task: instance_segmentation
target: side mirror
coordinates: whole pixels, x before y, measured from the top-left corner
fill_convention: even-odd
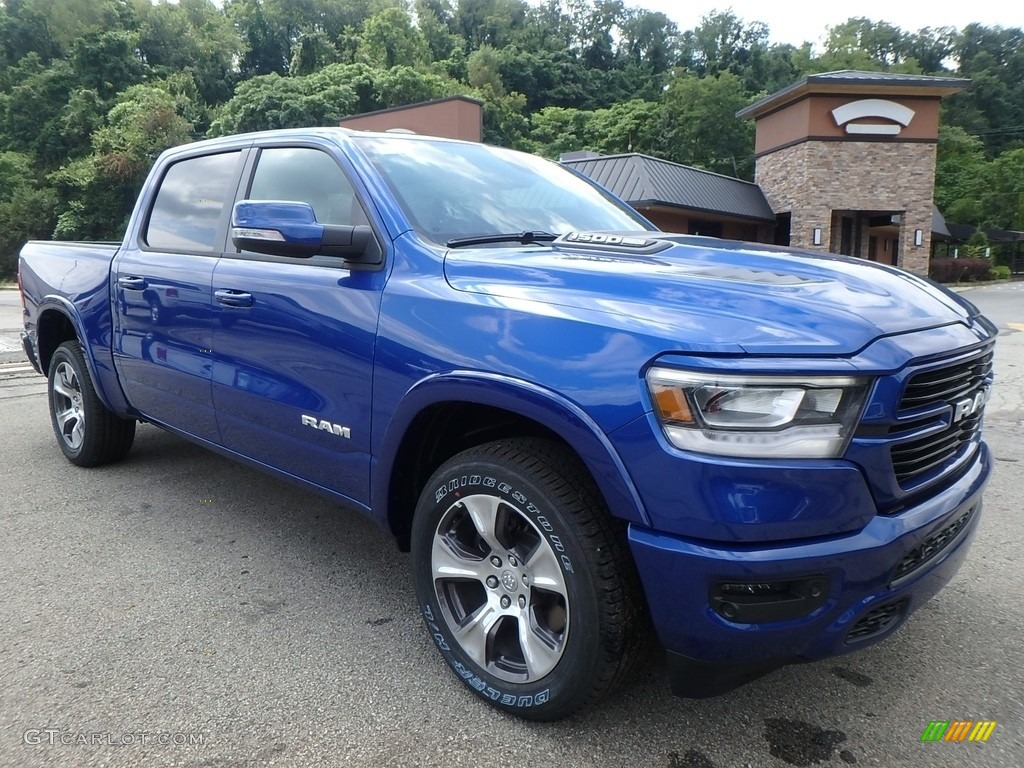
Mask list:
[[[287,201],[259,201],[245,200],[235,204],[232,214],[231,241],[238,248],[265,254],[298,258],[308,258],[318,254],[340,257],[349,261],[378,264],[380,255],[371,227],[364,225],[351,226],[321,224],[317,222],[312,207],[306,203]]]

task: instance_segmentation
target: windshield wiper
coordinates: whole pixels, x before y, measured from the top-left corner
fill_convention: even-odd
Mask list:
[[[494,243],[517,242],[524,245],[541,242],[552,242],[560,236],[543,231],[532,230],[515,233],[505,233],[473,236],[449,239],[446,243],[447,247],[454,248]]]

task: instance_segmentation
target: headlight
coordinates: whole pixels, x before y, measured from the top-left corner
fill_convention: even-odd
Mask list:
[[[692,372],[654,366],[648,371],[646,379],[656,414],[669,441],[679,449],[725,456],[753,458],[834,458],[842,455],[859,420],[869,382],[867,377],[810,377],[800,380],[791,377],[726,375]]]

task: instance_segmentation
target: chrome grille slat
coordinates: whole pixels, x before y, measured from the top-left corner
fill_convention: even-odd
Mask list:
[[[904,408],[915,407],[937,400],[943,400],[952,398],[970,391],[972,384],[972,380],[964,381],[957,377],[955,386],[935,390],[923,391],[919,394],[905,395],[901,404]]]
[[[954,367],[918,374],[912,378],[906,387],[900,405],[900,411],[942,401],[970,391],[991,374],[993,354],[991,350],[977,358],[957,363]]]

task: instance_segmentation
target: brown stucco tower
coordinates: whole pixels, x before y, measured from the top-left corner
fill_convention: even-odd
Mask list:
[[[737,116],[756,120],[756,179],[777,216],[777,242],[803,248],[844,253],[899,266],[918,273],[927,273],[932,226],[934,181],[940,98],[965,88],[971,81],[963,79],[846,70],[812,75],[741,110]]]

